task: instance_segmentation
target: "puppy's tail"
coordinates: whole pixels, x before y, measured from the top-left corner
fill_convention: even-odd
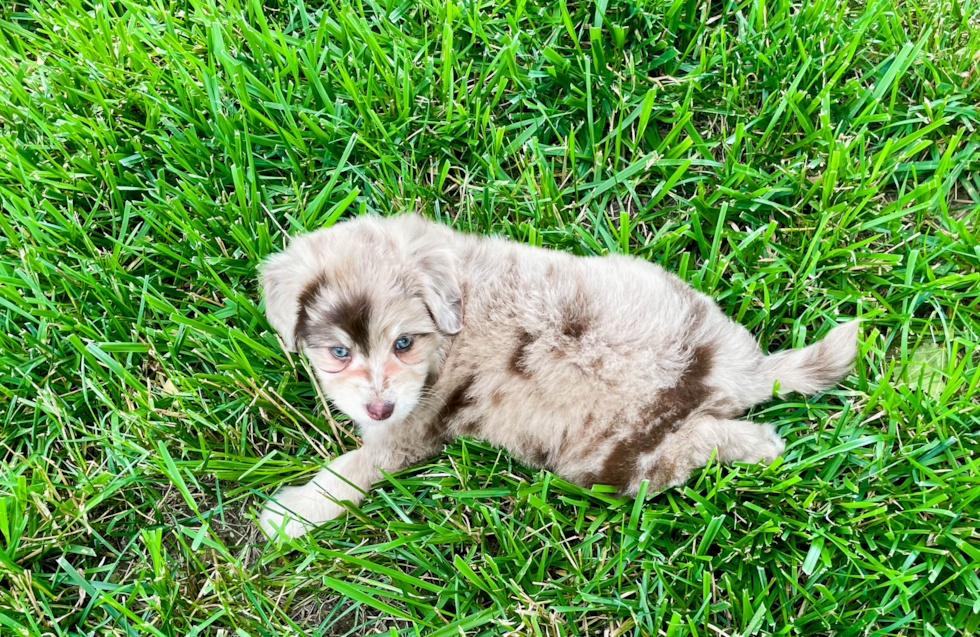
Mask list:
[[[821,341],[807,347],[779,352],[765,357],[763,368],[772,381],[779,381],[778,395],[783,395],[792,392],[797,392],[804,395],[810,395],[835,386],[851,369],[857,353],[859,320],[853,320],[833,328]]]

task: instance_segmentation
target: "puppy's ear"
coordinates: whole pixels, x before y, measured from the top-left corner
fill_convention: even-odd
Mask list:
[[[462,294],[457,273],[456,260],[449,251],[441,248],[428,247],[416,253],[422,287],[423,300],[440,330],[448,334],[456,334],[463,328],[463,311]]]
[[[267,319],[272,327],[279,333],[287,350],[297,352],[298,346],[296,333],[302,308],[301,297],[318,278],[307,245],[303,242],[294,242],[285,251],[268,257],[259,267],[259,276]]]

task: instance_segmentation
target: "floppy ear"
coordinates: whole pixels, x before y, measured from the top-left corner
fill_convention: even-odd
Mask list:
[[[280,335],[288,351],[297,351],[297,336],[296,332],[301,306],[300,297],[316,278],[315,264],[306,241],[295,241],[284,251],[269,257],[259,266],[259,275],[266,315],[270,324]]]
[[[458,279],[455,260],[452,254],[445,249],[429,247],[416,254],[422,286],[422,298],[439,329],[448,334],[456,334],[463,328],[463,308],[461,287]]]

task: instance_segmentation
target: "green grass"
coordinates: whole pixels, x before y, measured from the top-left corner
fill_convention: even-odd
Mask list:
[[[870,0],[866,3],[646,0],[636,4],[558,0],[462,2],[250,0],[11,0],[0,12],[0,635],[395,635],[955,635],[980,627],[980,409],[978,403],[980,324],[980,4],[975,0]],[[254,268],[291,233],[327,226],[343,216],[416,210],[460,228],[582,254],[628,252],[675,270],[774,348],[807,343],[847,316],[865,317],[859,365],[839,389],[813,398],[776,401],[756,409],[751,417],[773,422],[789,442],[784,459],[769,467],[709,467],[684,486],[635,502],[577,488],[474,441],[458,442],[429,464],[390,478],[348,516],[279,551],[260,539],[251,520],[268,495],[357,444],[343,414],[329,414],[301,357],[284,355],[258,304]]]

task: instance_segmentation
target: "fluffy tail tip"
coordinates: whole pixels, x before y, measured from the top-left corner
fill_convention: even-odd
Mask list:
[[[834,328],[820,341],[810,346],[778,353],[771,356],[774,378],[779,384],[779,394],[797,392],[807,396],[833,387],[851,371],[858,349],[858,332],[860,325],[860,319],[855,319]]]

